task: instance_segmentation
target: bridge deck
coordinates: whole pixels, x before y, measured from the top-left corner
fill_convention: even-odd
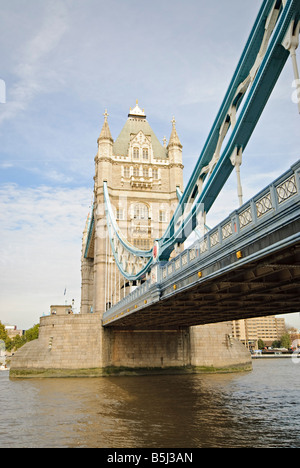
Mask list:
[[[258,260],[254,259],[234,267],[225,272],[198,282],[195,274],[195,283],[188,287],[178,285],[176,293],[169,295],[164,292],[161,300],[148,306],[142,307],[109,325],[115,328],[122,329],[177,329],[182,327],[261,316],[295,312],[300,310],[299,302],[300,292],[300,235],[290,247],[273,254],[265,256]]]
[[[201,240],[170,262],[163,266],[157,265],[156,280],[147,282],[104,314],[102,325],[119,329],[171,329],[231,320],[295,312],[300,310],[300,160],[292,169],[221,223]]]

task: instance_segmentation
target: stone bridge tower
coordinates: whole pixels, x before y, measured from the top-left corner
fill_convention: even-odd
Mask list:
[[[109,305],[116,302],[134,286],[125,282],[113,265],[113,259],[108,251],[106,225],[103,194],[103,181],[107,182],[110,197],[120,229],[132,245],[142,250],[148,250],[152,248],[154,240],[163,234],[178,203],[177,188],[183,189],[182,147],[176,130],[175,119],[172,120],[172,128],[168,146],[166,138],[160,143],[148,122],[144,111],[139,106],[137,102],[135,107],[129,111],[128,118],[118,138],[114,142],[109,128],[107,110],[104,115],[104,123],[98,141],[98,152],[95,159],[94,196],[93,214],[88,222],[83,236],[82,261],[82,284],[81,313],[87,313],[91,311],[102,314]],[[90,225],[91,221],[93,225],[92,231]]]
[[[119,331],[101,327],[101,321],[104,311],[128,294],[136,285],[125,281],[119,273],[110,250],[104,206],[103,183],[107,183],[110,198],[118,225],[129,242],[134,246],[142,250],[151,250],[154,240],[163,235],[178,204],[178,190],[183,191],[182,147],[177,131],[174,117],[168,144],[166,138],[160,143],[148,122],[144,111],[139,106],[137,102],[135,107],[129,111],[128,118],[118,138],[114,141],[109,128],[107,110],[104,115],[104,123],[98,141],[98,151],[95,158],[94,201],[93,213],[87,223],[83,238],[82,257],[82,287],[81,314],[93,313],[99,316],[99,324],[101,339],[100,355],[103,368],[109,366],[132,368],[151,368],[174,367],[181,368],[205,366],[226,367],[233,368],[240,365],[249,364],[249,355],[243,347],[231,340],[231,323],[211,325],[168,331]]]
[[[132,369],[144,373],[148,368],[153,372],[185,372],[201,372],[206,368],[233,370],[249,368],[251,364],[251,357],[242,344],[231,337],[231,322],[174,330],[116,330],[102,327],[102,317],[105,310],[130,292],[135,285],[124,281],[114,263],[109,247],[104,206],[103,184],[106,180],[111,202],[119,225],[129,242],[143,250],[151,249],[154,239],[162,236],[178,203],[176,188],[183,189],[182,147],[177,133],[174,118],[168,145],[166,140],[161,144],[148,123],[144,111],[137,105],[130,111],[126,122],[118,138],[113,141],[105,111],[104,122],[98,141],[98,151],[95,158],[94,207],[84,230],[82,252],[82,294],[80,314],[56,315],[41,317],[39,339],[26,344],[14,356],[11,363],[11,375],[23,377],[27,375],[50,376],[86,375],[95,376]]]

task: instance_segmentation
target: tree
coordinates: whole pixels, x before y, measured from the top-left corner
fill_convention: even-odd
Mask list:
[[[285,333],[285,334],[281,336],[280,341],[280,347],[288,349],[291,347],[291,338],[289,334],[287,333]]]
[[[25,334],[26,342],[32,341],[36,339],[38,339],[39,335],[39,324],[38,324],[36,325],[35,325],[30,329],[25,332]]]
[[[272,348],[280,348],[281,346],[281,342],[280,340],[276,340],[272,342]]]
[[[258,349],[264,349],[265,347],[265,342],[264,344],[263,340],[259,339],[258,342]]]
[[[0,340],[4,342],[5,343],[5,347],[7,350],[11,350],[11,340],[8,336],[7,332],[4,325],[3,325],[0,320]]]
[[[0,322],[0,340],[4,341],[6,350],[9,351],[18,349],[28,342],[38,339],[39,333],[39,325],[35,325],[31,328],[27,330],[23,336],[17,335],[12,339],[9,338],[6,330],[4,325]]]
[[[17,350],[21,347],[26,343],[26,340],[24,336],[17,335],[13,338],[12,343],[12,349]]]
[[[16,350],[18,349],[28,342],[38,339],[39,333],[39,325],[36,325],[31,328],[27,330],[23,336],[17,335],[12,341],[12,347]]]
[[[0,320],[0,340],[1,340],[5,341],[7,337],[7,333],[5,329],[5,327],[1,322]]]

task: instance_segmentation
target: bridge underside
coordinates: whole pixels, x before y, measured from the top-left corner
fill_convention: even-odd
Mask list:
[[[174,329],[212,323],[263,316],[274,315],[296,312],[300,312],[300,243],[299,237],[295,242],[284,248],[262,256],[258,260],[251,253],[251,246],[243,250],[243,256],[253,258],[247,262],[241,262],[235,261],[227,270],[223,267],[223,273],[212,275],[197,281],[197,272],[184,283],[176,285],[177,290],[168,296],[165,291],[161,291],[161,299],[153,304],[142,308],[108,325],[116,329],[144,330],[151,329]],[[227,259],[228,263],[232,262],[232,255]]]

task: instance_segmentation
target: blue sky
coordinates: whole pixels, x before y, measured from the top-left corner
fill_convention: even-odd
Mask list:
[[[112,136],[116,139],[126,120],[129,109],[138,100],[158,138],[169,137],[171,132],[171,118],[175,115],[178,134],[183,145],[184,173],[187,180],[200,153],[230,81],[261,4],[261,0],[242,2],[238,0],[153,0],[149,2],[138,0],[11,0],[2,3],[0,23],[0,78],[6,83],[6,104],[0,104],[0,320],[26,328],[38,322],[41,315],[49,311],[50,304],[63,303],[65,287],[68,301],[74,299],[78,312],[80,301],[80,271],[81,237],[92,196],[95,155],[104,112],[107,107]],[[241,170],[245,201],[291,166],[299,157],[299,117],[296,104],[292,102],[292,63],[288,61],[247,148]],[[235,180],[232,176],[210,216],[210,224],[218,222],[237,206]]]

